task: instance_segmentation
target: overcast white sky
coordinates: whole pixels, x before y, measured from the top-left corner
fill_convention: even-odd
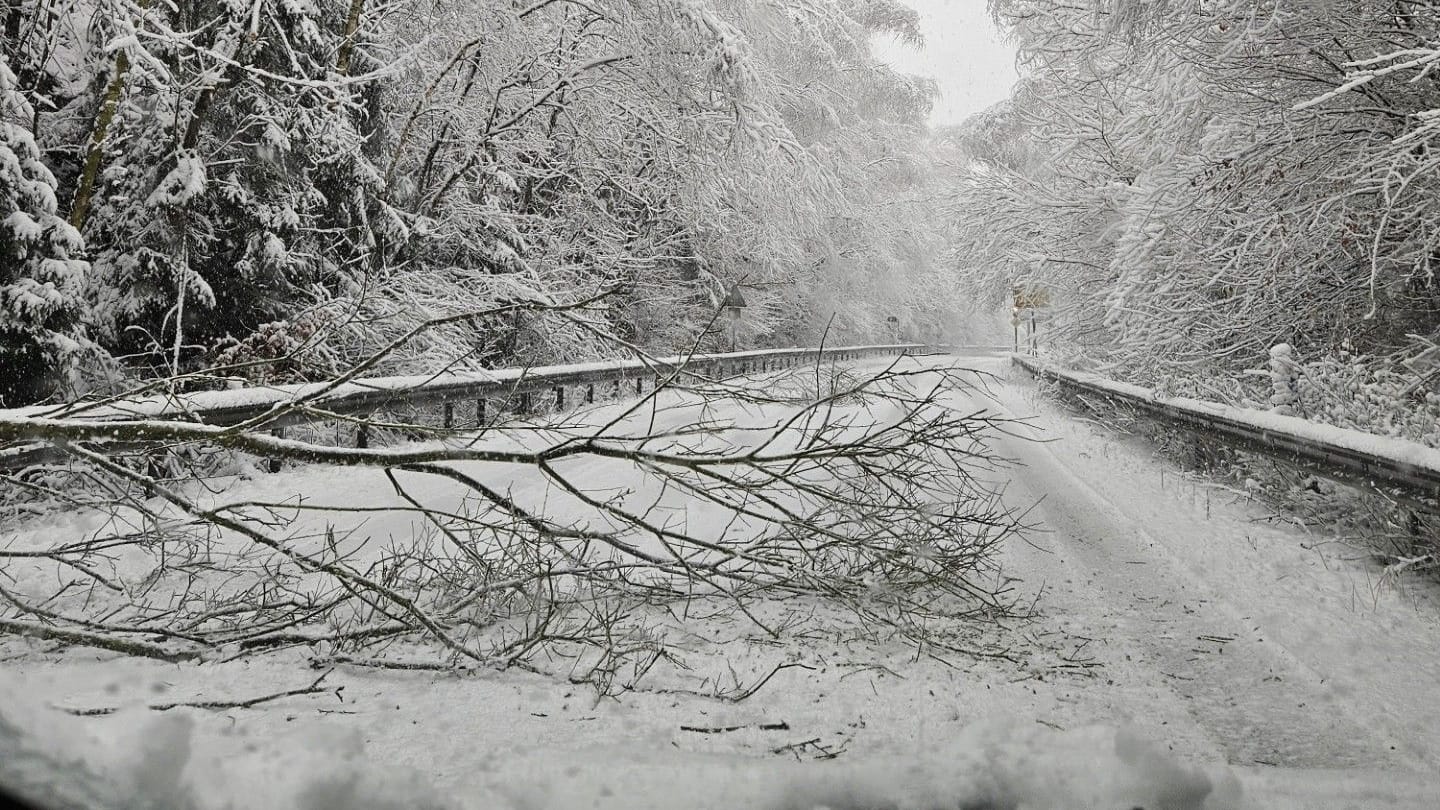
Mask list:
[[[1015,50],[1003,40],[986,12],[986,0],[901,0],[919,12],[921,29],[926,39],[925,49],[918,51],[888,37],[878,38],[874,44],[875,55],[904,72],[928,76],[937,80],[942,96],[937,101],[930,121],[936,125],[953,124],[1007,97],[1017,77],[1014,67]]]

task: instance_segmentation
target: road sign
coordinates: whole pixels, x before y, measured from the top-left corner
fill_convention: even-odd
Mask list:
[[[1047,288],[1031,286],[1014,286],[1012,290],[1015,310],[1026,309],[1044,308],[1050,306],[1050,296]]]

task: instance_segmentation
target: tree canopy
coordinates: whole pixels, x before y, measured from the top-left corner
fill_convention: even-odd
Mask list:
[[[1434,144],[1440,95],[1434,72],[1440,11],[1427,0],[1208,0],[1196,3],[1094,0],[1063,4],[1038,0],[992,0],[991,10],[1016,40],[1023,77],[1012,98],[950,134],[958,152],[950,201],[954,263],[963,277],[996,304],[1018,284],[1046,287],[1056,304],[1052,332],[1057,346],[1121,376],[1223,399],[1232,399],[1245,370],[1261,368],[1275,345],[1293,346],[1300,357],[1348,365],[1361,357],[1369,375],[1382,367],[1425,379],[1440,335],[1440,295],[1434,276],[1440,215]]]
[[[940,247],[926,188],[934,179],[924,124],[934,87],[875,61],[868,46],[877,33],[917,40],[916,14],[897,0],[554,0],[415,3],[408,0],[180,0],[16,0],[7,5],[4,29],[6,181],[7,251],[27,257],[0,276],[4,291],[46,289],[44,308],[17,292],[0,299],[10,326],[0,334],[0,375],[42,381],[29,389],[0,392],[6,405],[69,394],[98,383],[96,368],[124,376],[166,375],[219,362],[262,361],[245,373],[322,378],[429,319],[512,299],[556,301],[604,294],[599,329],[619,342],[596,341],[590,328],[521,316],[454,323],[431,331],[386,358],[392,371],[574,359],[632,344],[659,349],[719,346],[706,332],[727,292],[742,284],[752,305],[742,327],[748,345],[789,345],[833,337],[885,338],[892,315],[911,336],[940,333],[955,294],[933,259]],[[69,359],[81,345],[117,361],[78,365]],[[303,360],[263,365],[307,346]]]

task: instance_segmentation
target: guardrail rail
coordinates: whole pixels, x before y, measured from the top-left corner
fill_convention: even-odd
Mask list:
[[[1293,463],[1330,478],[1365,485],[1382,491],[1401,490],[1412,504],[1433,510],[1440,501],[1440,450],[1406,440],[1332,426],[1295,417],[1186,398],[1157,398],[1152,390],[1085,373],[1056,368],[1026,355],[1012,354],[1012,362],[1038,378],[1053,381],[1068,390],[1098,396],[1199,436]]]
[[[569,404],[593,403],[597,397],[625,395],[632,384],[635,395],[643,395],[647,380],[653,388],[660,380],[675,374],[714,379],[781,370],[820,361],[840,362],[929,352],[922,343],[824,348],[774,349],[732,353],[636,359],[474,372],[448,372],[434,375],[356,379],[337,386],[326,382],[267,386],[0,410],[0,427],[5,421],[34,418],[124,422],[138,419],[181,421],[225,427],[255,422],[255,428],[280,433],[287,426],[349,419],[355,423],[355,446],[364,447],[369,444],[372,418],[381,413],[414,413],[439,408],[434,418],[445,428],[483,427],[500,412],[529,413],[548,404],[561,411]],[[0,472],[63,459],[63,452],[43,441],[0,446]],[[115,450],[126,446],[122,436],[107,444]],[[304,401],[303,408],[285,410],[289,406]],[[608,393],[596,387],[613,385]]]

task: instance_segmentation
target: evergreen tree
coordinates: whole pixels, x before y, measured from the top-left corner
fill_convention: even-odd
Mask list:
[[[34,112],[17,88],[16,76],[5,62],[0,60],[0,407],[34,403],[60,391],[69,381],[74,365],[87,344],[78,323],[80,296],[89,265],[81,256],[83,244],[77,231],[57,215],[56,180],[44,163],[30,127]]]
[[[371,226],[379,177],[364,150],[375,123],[367,107],[367,82],[340,73],[374,66],[366,50],[355,46],[350,21],[353,3],[339,1],[238,3],[193,0],[147,16],[137,27],[145,35],[120,39],[128,76],[106,136],[106,151],[83,227],[94,253],[93,318],[111,348],[127,353],[163,350],[172,365],[219,338],[243,335],[363,284],[369,267],[363,257],[376,240]]]

